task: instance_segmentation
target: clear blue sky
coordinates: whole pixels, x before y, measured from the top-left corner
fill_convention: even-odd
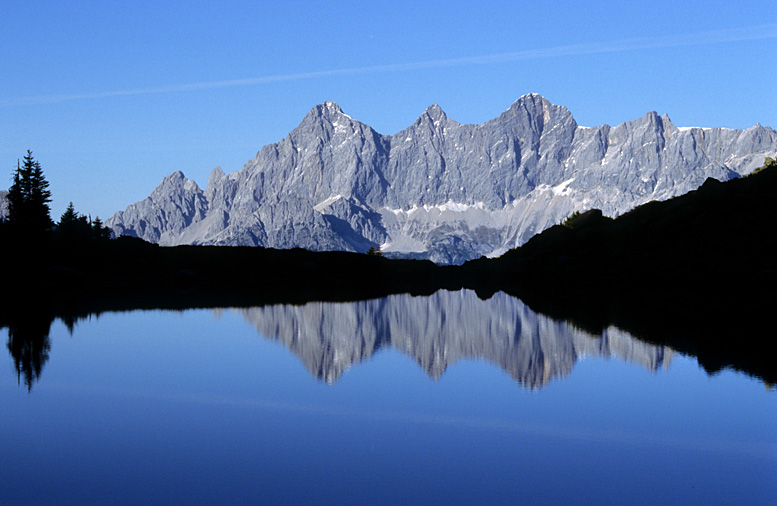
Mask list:
[[[204,188],[210,170],[219,165],[227,172],[238,170],[264,145],[283,139],[315,104],[334,99],[346,113],[387,135],[409,126],[431,103],[438,103],[454,121],[477,124],[497,116],[523,94],[536,91],[555,103],[568,107],[580,125],[616,124],[639,117],[652,110],[669,115],[677,126],[723,126],[743,129],[759,123],[777,128],[777,3],[773,0],[745,1],[517,2],[252,2],[155,2],[6,1],[0,38],[0,169],[6,189],[17,160],[30,148],[42,165],[53,190],[52,217],[57,220],[70,200],[80,212],[104,218],[147,196],[165,175],[180,169]]]

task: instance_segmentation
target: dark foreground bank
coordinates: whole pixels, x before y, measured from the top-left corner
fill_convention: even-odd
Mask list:
[[[525,245],[497,259],[480,259],[461,266],[438,266],[428,261],[391,260],[378,256],[344,252],[317,252],[246,247],[186,246],[163,248],[127,236],[115,240],[73,239],[50,234],[31,237],[4,235],[3,244],[7,259],[3,265],[4,291],[0,325],[18,330],[37,325],[36,335],[56,317],[70,322],[92,313],[151,308],[178,309],[366,299],[397,293],[430,294],[439,289],[472,289],[485,298],[500,290],[524,299],[533,309],[595,331],[612,323],[643,339],[667,345],[695,356],[710,371],[730,366],[777,383],[777,368],[767,352],[774,340],[770,317],[775,301],[774,290],[777,279],[777,244],[774,221],[777,216],[777,166],[772,164],[754,175],[724,183],[708,180],[699,190],[666,202],[649,203],[613,221],[592,210],[538,235]],[[25,346],[9,338],[9,348]]]

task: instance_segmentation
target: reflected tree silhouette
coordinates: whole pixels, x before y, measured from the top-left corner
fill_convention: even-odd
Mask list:
[[[44,366],[49,358],[51,345],[49,335],[52,320],[48,318],[34,317],[23,317],[8,323],[8,337],[7,348],[13,359],[19,383],[23,380],[26,387],[30,392],[34,383],[39,380]]]
[[[82,313],[76,311],[72,308],[61,305],[55,310],[53,306],[44,303],[36,305],[30,302],[30,297],[21,297],[10,311],[0,312],[0,330],[7,329],[8,335],[6,347],[13,361],[19,385],[23,381],[29,392],[34,384],[39,381],[44,367],[50,358],[51,343],[50,334],[51,326],[55,319],[61,320],[71,336],[77,323],[94,315],[99,316],[100,312]]]

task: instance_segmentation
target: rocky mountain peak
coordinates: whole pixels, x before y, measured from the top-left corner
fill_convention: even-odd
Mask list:
[[[544,97],[536,93],[531,93],[522,96],[517,100],[505,111],[493,121],[503,124],[516,124],[528,126],[538,133],[542,133],[545,124],[572,126],[577,125],[571,113],[566,107],[553,104]]]
[[[445,113],[438,104],[434,103],[425,109],[425,110],[416,120],[410,128],[417,131],[418,127],[423,127],[423,129],[427,129],[431,128],[433,130],[450,121]],[[401,131],[398,135],[402,135]]]
[[[708,176],[723,180],[746,174],[777,153],[777,132],[765,126],[746,130],[677,128],[654,112],[616,126],[579,128],[569,110],[535,93],[522,96],[497,118],[479,125],[460,124],[448,118],[437,104],[431,106],[408,128],[392,136],[382,135],[348,116],[331,100],[312,108],[297,128],[278,143],[267,145],[240,171],[226,176],[218,167],[212,173],[205,193],[179,171],[172,174],[146,199],[117,214],[107,223],[118,234],[126,233],[164,244],[208,244],[257,245],[277,248],[340,249],[364,251],[378,243],[386,254],[407,255],[452,264],[486,255],[495,256],[518,245],[574,212],[598,208],[607,216],[616,216],[650,200],[663,200],[697,188]]]
[[[349,136],[361,130],[368,129],[369,127],[353,119],[342,111],[338,104],[332,101],[327,101],[312,108],[299,125],[291,132],[289,137],[295,144],[303,144],[311,142],[318,143],[317,139],[324,140],[329,140],[336,135],[344,135]]]
[[[184,181],[186,178],[184,174],[181,170],[178,170],[174,172],[163,178],[162,182],[173,182]]]
[[[544,97],[536,93],[529,93],[520,97],[511,105],[510,109],[534,111],[541,111],[554,105]]]
[[[436,103],[434,103],[425,110],[424,115],[430,118],[435,121],[438,121],[444,118],[447,118],[447,116],[440,106]]]
[[[163,178],[159,185],[151,193],[150,198],[156,201],[165,200],[174,195],[178,196],[187,193],[202,193],[195,181],[186,178],[183,172],[179,170]]]
[[[673,132],[677,130],[677,128],[673,123],[670,118],[668,114],[664,113],[661,117],[661,121],[665,130]]]
[[[342,113],[342,110],[339,105],[334,102],[335,101],[327,100],[321,105],[329,111],[335,112],[338,113]]]
[[[345,117],[351,119],[342,110],[340,106],[331,100],[328,100],[323,103],[313,107],[306,116],[305,119],[313,119],[320,120],[322,119],[331,121],[339,117]]]
[[[171,191],[192,191],[199,192],[200,190],[195,181],[186,178],[186,177],[182,171],[178,170],[163,178],[161,182],[154,191],[155,194],[164,194]]]
[[[219,184],[226,176],[224,172],[220,166],[216,166],[211,172],[208,179],[208,187]]]

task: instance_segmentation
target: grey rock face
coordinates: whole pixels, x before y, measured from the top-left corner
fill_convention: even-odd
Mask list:
[[[117,235],[131,235],[141,237],[149,241],[164,244],[174,243],[176,238],[187,232],[191,225],[202,221],[208,213],[208,202],[203,193],[194,181],[185,178],[182,172],[178,171],[162,179],[162,183],[145,200],[131,205],[121,214],[123,219],[116,219],[117,215],[112,218],[113,222],[110,226]],[[132,223],[132,228],[125,227],[127,223]]]
[[[415,297],[405,294],[372,300],[349,303],[309,303],[303,306],[281,305],[236,310],[265,338],[278,341],[299,357],[313,376],[330,383],[336,381],[350,366],[367,360],[381,348],[393,348],[408,355],[433,378],[438,379],[450,365],[461,360],[484,360],[501,368],[525,388],[538,389],[554,379],[568,375],[578,360],[587,356],[612,357],[639,364],[652,371],[669,365],[673,353],[671,349],[642,342],[611,326],[600,335],[587,334],[571,325],[536,314],[519,300],[500,292],[488,300],[481,300],[470,289],[454,292],[441,290],[429,297]]]
[[[448,118],[438,105],[430,106],[410,127],[392,136],[380,135],[370,127],[349,117],[332,101],[314,107],[296,129],[278,143],[267,145],[239,171],[227,175],[215,168],[204,192],[178,172],[167,177],[149,198],[113,215],[106,223],[117,234],[133,235],[165,245],[185,244],[257,245],[278,248],[365,250],[378,243],[387,254],[422,257],[443,263],[458,263],[484,255],[497,256],[576,211],[598,208],[613,217],[651,200],[662,200],[696,189],[708,177],[725,180],[749,173],[777,152],[777,131],[758,125],[746,130],[679,128],[655,113],[616,126],[580,127],[565,107],[554,105],[537,94],[523,96],[497,118],[479,125],[462,125]]]
[[[8,200],[7,198],[8,192],[0,189],[0,221],[5,220],[8,215]]]

